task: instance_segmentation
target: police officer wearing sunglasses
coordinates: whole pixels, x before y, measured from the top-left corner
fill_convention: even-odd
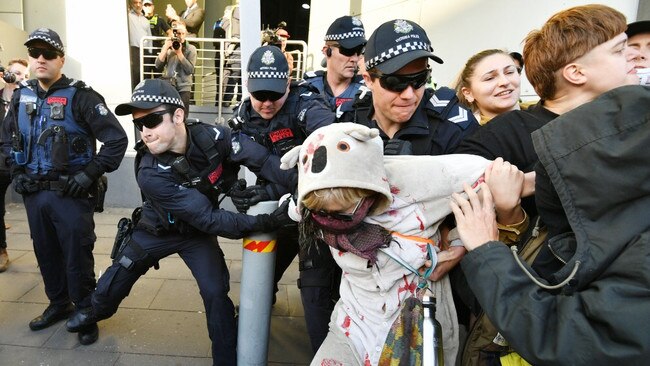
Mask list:
[[[98,197],[97,182],[104,173],[116,170],[125,154],[128,142],[126,134],[116,118],[107,108],[102,96],[80,81],[68,78],[61,73],[65,61],[63,44],[57,32],[47,28],[39,28],[30,34],[26,43],[31,71],[35,79],[23,81],[14,93],[5,123],[9,133],[3,135],[3,147],[11,147],[12,173],[15,190],[23,197],[36,257],[43,279],[46,294],[50,303],[44,312],[29,323],[29,327],[35,331],[46,328],[67,317],[76,309],[84,309],[90,307],[89,295],[95,287],[93,250],[95,239],[93,213]],[[87,345],[97,341],[98,329],[94,323],[79,329],[78,338],[81,344]],[[97,141],[104,143],[97,153]]]
[[[247,88],[250,94],[235,110],[235,116],[229,123],[234,129],[238,129],[271,151],[275,155],[280,157],[297,145],[301,145],[308,134],[320,127],[331,124],[335,121],[335,116],[317,90],[305,83],[301,84],[290,82],[288,63],[281,50],[275,46],[264,46],[255,50],[250,57],[247,70]],[[291,190],[259,178],[255,185],[242,190],[234,189],[231,193],[232,201],[240,212],[246,212],[250,206],[264,200],[275,200]],[[281,229],[277,235],[277,249],[274,280],[276,293],[278,291],[277,284],[284,272],[298,252],[298,233],[297,226]]]
[[[210,125],[198,122],[185,123],[184,106],[179,94],[168,82],[160,79],[145,79],[133,91],[131,102],[118,105],[115,113],[119,115],[132,114],[134,124],[141,132],[141,141],[136,146],[136,179],[144,200],[140,214],[130,235],[115,251],[113,263],[99,280],[95,291],[92,295],[92,308],[75,313],[66,324],[69,332],[112,316],[137,280],[161,259],[177,253],[190,269],[197,282],[205,307],[214,365],[236,365],[236,323],[233,303],[229,297],[229,275],[223,253],[216,240],[216,236],[239,238],[253,231],[269,232],[289,222],[286,203],[273,213],[254,216],[218,209],[219,194],[228,189],[223,183],[236,180],[237,171],[231,172],[232,165],[244,164],[269,180],[291,186],[297,184],[295,172],[281,170],[278,156],[272,156],[268,150],[239,133],[233,133],[227,127]]]
[[[372,33],[366,46],[364,56],[366,70],[362,73],[367,89],[363,87],[353,102],[348,102],[341,106],[341,114],[340,121],[351,121],[379,129],[385,144],[385,154],[439,155],[453,152],[463,136],[470,134],[478,127],[478,123],[471,113],[459,105],[452,89],[442,88],[435,91],[425,87],[431,76],[428,60],[432,60],[438,63],[443,63],[442,59],[435,55],[427,34],[418,24],[407,20],[398,19],[384,23]]]
[[[364,47],[366,43],[364,27],[362,23],[358,18],[350,16],[344,16],[335,20],[328,29],[325,36],[325,44],[322,49],[323,54],[326,58],[326,71],[310,71],[305,74],[304,79],[319,90],[326,99],[331,109],[335,110],[343,103],[352,100],[363,83],[363,77],[357,74],[358,70],[358,63],[362,56]]]

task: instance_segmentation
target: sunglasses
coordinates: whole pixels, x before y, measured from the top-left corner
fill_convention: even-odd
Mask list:
[[[335,212],[330,212],[322,210],[316,211],[313,213],[321,217],[338,220],[345,221],[352,221],[359,208],[362,204],[366,198],[363,198],[359,200],[354,209],[351,213]]]
[[[374,74],[373,77],[378,77],[381,87],[387,90],[395,92],[402,92],[411,85],[414,89],[419,89],[425,85],[429,79],[431,71],[429,68],[425,70],[417,73],[405,75],[389,74],[382,75]]]
[[[152,6],[152,4],[147,3],[147,4],[142,5],[145,7],[147,7]]]
[[[331,47],[334,47],[339,49],[339,53],[347,57],[351,57],[354,55],[360,56],[364,51],[365,45],[360,45],[356,47],[352,48],[345,48],[340,45],[331,45]]]
[[[263,102],[269,101],[274,102],[282,98],[285,94],[286,93],[281,93],[270,91],[258,91],[254,92],[251,92],[252,97],[258,101]]]
[[[52,60],[62,55],[59,51],[41,48],[32,47],[28,47],[28,52],[29,56],[35,59],[38,59],[41,55],[47,60]]]
[[[132,120],[137,129],[142,132],[143,131],[143,127],[147,127],[148,129],[152,129],[158,126],[163,120],[165,114],[173,114],[176,110],[163,110],[151,113],[142,117]]]

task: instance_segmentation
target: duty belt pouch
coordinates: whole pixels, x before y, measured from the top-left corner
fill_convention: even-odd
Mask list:
[[[68,141],[65,130],[59,126],[55,126],[51,149],[52,162],[54,170],[59,171],[68,171],[69,153]]]
[[[96,199],[94,211],[100,213],[104,211],[104,204],[107,187],[108,180],[106,176],[102,175],[96,182],[96,192],[94,195]]]

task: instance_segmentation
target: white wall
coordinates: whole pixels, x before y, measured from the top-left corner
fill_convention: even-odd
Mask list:
[[[550,1],[528,0],[380,0],[367,0],[362,3],[360,18],[364,24],[367,37],[381,24],[392,19],[403,18],[417,22],[426,30],[436,54],[444,60],[444,64],[440,65],[433,63],[432,68],[434,77],[439,85],[448,85],[452,83],[468,58],[481,50],[492,48],[503,48],[521,53],[523,47],[521,43],[528,32],[541,26],[550,16],[559,11],[573,6],[594,3],[600,3],[613,7],[625,14],[630,22],[636,20],[638,0],[618,0],[600,1],[578,0]],[[314,54],[315,68],[321,68],[318,64],[322,57],[320,51],[326,29],[333,20],[347,13],[350,1],[336,0],[317,0],[312,2],[309,39],[310,53]],[[526,81],[522,86],[522,95],[531,95],[535,93]]]

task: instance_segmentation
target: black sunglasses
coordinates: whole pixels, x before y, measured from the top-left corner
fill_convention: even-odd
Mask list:
[[[395,92],[403,92],[408,86],[412,86],[414,89],[418,89],[425,85],[429,79],[431,71],[429,68],[425,70],[417,73],[405,75],[391,74],[379,75],[374,73],[373,77],[378,77],[381,87],[387,90]]]
[[[28,47],[28,52],[29,56],[35,59],[38,59],[41,55],[47,60],[52,60],[62,55],[59,51],[41,48],[32,47]]]
[[[143,4],[143,6],[148,7],[148,6],[152,6],[152,4],[146,3],[148,4]]]
[[[359,208],[362,204],[366,198],[362,198],[356,205],[354,209],[351,213],[335,212],[330,212],[322,210],[315,211],[314,214],[323,217],[337,220],[346,221],[352,221]]]
[[[338,45],[331,45],[331,47],[334,47],[339,49],[339,53],[347,57],[351,57],[354,55],[360,56],[364,51],[365,45],[360,45],[356,47],[352,48],[345,48],[340,45],[336,44]]]
[[[251,92],[251,94],[257,101],[264,102],[268,100],[269,101],[274,102],[282,98],[285,94],[286,93],[281,93],[270,91],[257,91],[255,92]]]
[[[143,130],[143,126],[149,128],[147,129],[152,129],[159,125],[163,120],[165,114],[172,114],[176,111],[171,109],[169,110],[163,110],[151,113],[142,117],[132,120],[138,130],[142,132]]]

